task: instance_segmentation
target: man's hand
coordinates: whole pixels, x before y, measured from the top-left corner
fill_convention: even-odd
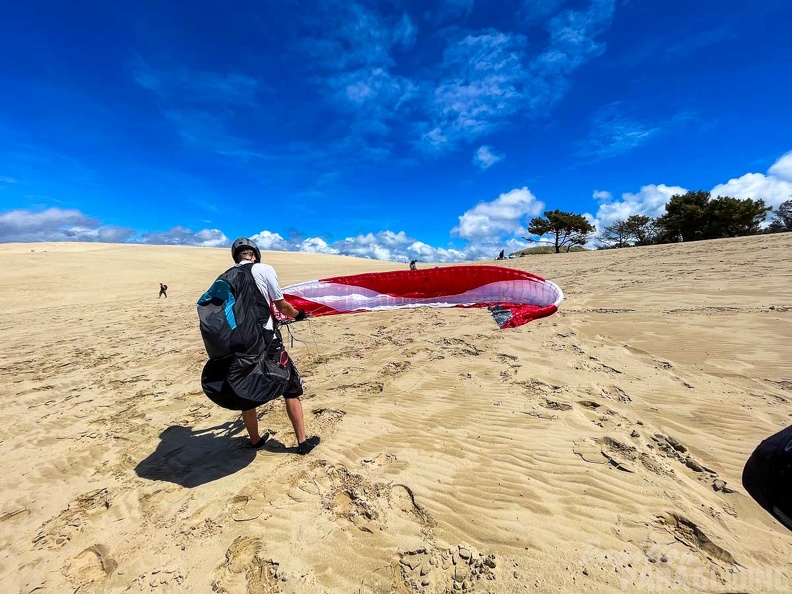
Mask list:
[[[305,320],[308,316],[308,314],[303,310],[297,310],[298,314],[294,317],[294,321],[298,321],[297,322]]]

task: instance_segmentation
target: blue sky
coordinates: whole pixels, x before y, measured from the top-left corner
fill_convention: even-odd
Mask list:
[[[263,248],[349,254],[393,260],[449,261],[486,258],[523,248],[526,223],[550,208],[586,214],[598,227],[631,214],[659,215],[671,194],[700,189],[779,204],[792,196],[792,34],[792,3],[785,1],[679,0],[352,0],[166,1],[129,3],[32,1],[5,6],[0,24],[0,241],[124,241],[222,246],[241,235],[254,236]]]

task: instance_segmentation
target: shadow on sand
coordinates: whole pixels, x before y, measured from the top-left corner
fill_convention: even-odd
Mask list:
[[[141,478],[171,482],[189,488],[193,488],[233,474],[250,464],[256,457],[256,450],[247,446],[247,438],[236,439],[231,437],[244,429],[240,421],[225,423],[208,429],[198,430],[182,426],[170,426],[159,435],[161,440],[155,451],[139,463],[134,469]]]

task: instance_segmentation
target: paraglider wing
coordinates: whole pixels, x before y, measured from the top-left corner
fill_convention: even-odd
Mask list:
[[[283,289],[284,298],[297,309],[303,309],[313,317],[346,313],[424,307],[488,307],[501,328],[514,327],[554,313],[563,300],[563,293],[557,285],[538,276],[521,270],[495,266],[451,266],[439,268],[372,273],[328,278],[300,283]]]

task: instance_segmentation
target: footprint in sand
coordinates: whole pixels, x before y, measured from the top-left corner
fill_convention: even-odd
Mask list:
[[[430,594],[436,594],[454,591],[469,591],[490,590],[485,584],[495,581],[497,562],[494,554],[485,555],[465,543],[446,548],[428,547],[400,553],[397,560],[393,561],[394,579],[410,592],[420,592]]]
[[[562,411],[568,411],[572,409],[572,407],[570,404],[549,399],[545,398],[544,402],[539,405],[551,410]]]
[[[279,563],[263,557],[263,542],[259,538],[238,536],[233,542],[226,552],[224,561],[216,571],[214,580],[211,586],[213,592],[226,593],[241,591],[258,594],[267,594],[281,592],[281,582],[287,580],[279,573]]]
[[[383,366],[379,373],[381,375],[386,377],[398,375],[404,372],[409,369],[411,365],[410,361],[397,361],[395,362],[390,362]]]
[[[73,535],[84,530],[88,517],[109,509],[111,504],[108,489],[99,489],[80,496],[58,515],[45,523],[40,529],[33,541],[34,548],[56,550],[61,548],[70,541]]]
[[[664,456],[678,461],[694,472],[700,473],[702,480],[718,479],[718,475],[715,471],[703,465],[695,459],[685,446],[673,437],[664,435],[659,433],[652,436],[651,438],[656,447]],[[731,493],[731,489],[726,491],[725,482],[719,480],[718,487],[713,482],[713,489]]]
[[[615,385],[610,386],[610,390],[603,388],[603,391],[609,395],[613,394],[617,400],[623,403],[627,403],[632,402],[632,400],[623,389]]]
[[[230,503],[230,514],[234,522],[247,522],[260,519],[262,522],[272,516],[266,512],[269,507],[270,503],[260,492],[255,495],[245,495],[241,494],[234,497]]]
[[[562,390],[562,386],[552,386],[546,383],[536,379],[527,380],[514,382],[515,385],[522,387],[527,395],[533,397],[545,397],[554,394],[560,393]]]
[[[738,565],[732,554],[727,550],[714,543],[703,531],[698,525],[683,516],[673,512],[669,512],[657,517],[658,523],[674,536],[678,540],[693,550],[698,551],[705,558],[713,558],[730,566]]]
[[[97,544],[85,549],[73,559],[69,561],[64,569],[64,573],[73,583],[77,584],[79,589],[89,584],[99,581],[113,573],[118,566],[118,563],[109,557],[109,551],[107,547],[101,544]]]
[[[660,463],[651,452],[642,451],[637,447],[623,442],[610,436],[605,437],[574,440],[573,452],[586,462],[597,464],[609,465],[623,472],[630,473],[635,473],[635,465],[640,464],[653,473],[660,475],[673,476],[673,470]]]
[[[342,465],[316,461],[308,471],[301,472],[292,479],[288,498],[299,502],[318,500],[326,512],[365,532],[371,533],[387,527],[391,521],[397,523],[407,520],[418,524],[417,529],[428,532],[435,523],[427,511],[417,502],[415,494],[409,486],[402,484],[385,483],[372,481],[359,474],[351,472]]]
[[[311,411],[314,416],[310,426],[325,435],[331,432],[346,414],[346,411],[327,408],[316,408]]]

